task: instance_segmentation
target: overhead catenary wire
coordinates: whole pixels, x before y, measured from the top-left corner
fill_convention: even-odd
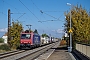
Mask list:
[[[19,10],[15,7],[6,1],[2,0],[3,3],[8,5],[9,6],[10,6],[18,12],[14,13],[16,12],[11,12],[11,14],[22,14],[16,18],[14,18],[15,21],[19,19],[26,14],[27,15],[26,13],[19,12]],[[0,14],[2,14],[6,16],[9,16],[4,13],[5,12],[0,12]],[[30,18],[30,16],[26,16],[29,17]],[[32,20],[32,19],[28,19],[31,20]],[[13,16],[12,17],[13,19]]]
[[[49,16],[54,18],[55,19],[59,19],[55,17],[46,13],[41,10],[39,11],[42,13],[43,15],[43,13]]]
[[[25,13],[24,12],[21,16],[16,19],[17,20],[22,17]]]
[[[2,12],[0,12],[2,14],[6,16],[8,15]]]
[[[56,22],[58,20],[59,22],[59,18],[57,18],[47,13],[42,11],[42,10],[37,7],[37,5],[32,1],[34,0],[31,0],[33,4],[37,9],[38,11],[39,9],[40,13],[46,15],[55,19],[52,20],[42,21],[39,20],[38,22],[40,22],[43,23],[41,22],[53,21],[55,20]],[[42,12],[43,13],[41,13],[41,12]],[[46,13],[47,14],[45,14],[45,13]],[[44,23],[43,24],[44,26]],[[46,24],[47,24],[47,23],[46,22]],[[49,25],[50,27],[50,24]],[[51,27],[52,27],[52,26],[51,25]]]
[[[38,6],[31,0],[32,3],[37,9],[38,10],[40,11],[42,9],[38,8]],[[46,20],[45,16],[41,15],[45,18]]]
[[[2,0],[3,2],[12,7],[17,11],[19,12],[17,8],[16,8],[12,5],[11,5],[5,1],[3,0]]]
[[[47,15],[56,19],[59,19],[46,13],[39,9],[35,3],[31,0],[33,4],[34,6],[35,4],[35,6],[41,13],[45,13]]]
[[[31,0],[31,2],[34,4],[32,5],[36,5],[34,6],[39,10],[40,10],[35,3]]]
[[[3,3],[2,12],[0,12],[0,14],[2,14],[6,16],[8,15],[3,12],[4,6],[4,0],[2,0]]]
[[[64,16],[62,15],[64,14],[61,14],[58,19],[60,19],[60,17]]]
[[[65,22],[61,20],[46,20],[44,21],[37,21],[42,23],[43,22],[55,21],[58,21]]]
[[[32,4],[37,8],[37,10],[41,11],[42,10],[31,0]],[[48,22],[46,21],[39,21],[41,20],[37,21],[41,23],[44,22]],[[45,19],[46,19],[44,15],[42,15]],[[39,13],[43,14],[41,12]],[[43,25],[44,25],[44,24],[43,23]],[[50,25],[49,24],[49,26],[50,26]]]
[[[44,13],[49,16],[54,18],[55,19],[57,20],[47,20],[43,22],[50,21],[63,21],[61,20],[60,19],[60,18],[62,15],[58,18],[57,18],[46,13],[41,10],[40,12],[43,14]]]
[[[39,20],[34,13],[30,11],[30,10],[24,3],[19,0],[27,10],[35,16],[35,18],[37,18]]]
[[[2,0],[4,5],[4,3],[12,7],[17,11],[18,11],[18,13],[9,13],[12,14],[23,14],[21,16],[16,19],[18,19],[22,17],[25,13],[19,13],[19,12],[17,8],[12,5],[11,5],[5,1],[3,0]],[[6,14],[2,12],[4,11],[0,12],[2,14],[6,16],[9,16]],[[2,9],[3,9],[3,8],[2,7]]]
[[[54,18],[55,19],[59,19],[55,17],[42,11],[42,10],[38,8],[36,4],[31,0],[31,1],[33,4],[33,6],[34,4],[36,8],[43,14],[43,13],[49,16]]]
[[[42,11],[45,12],[66,12],[64,11]]]
[[[58,18],[55,17],[51,15],[46,13],[47,12],[64,12],[65,11],[46,11],[46,12],[44,11],[43,11],[37,7],[37,6],[32,0],[30,1],[34,4],[32,5],[35,5],[36,8],[43,14],[43,13],[57,20],[51,20],[41,21],[37,21],[39,22],[43,23],[41,22],[53,21],[61,21],[60,18],[62,15]],[[44,18],[46,19],[45,16]]]

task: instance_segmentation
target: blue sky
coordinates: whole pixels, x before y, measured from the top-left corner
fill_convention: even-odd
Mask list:
[[[70,7],[67,5],[65,4],[67,3],[71,3],[73,5],[79,4],[79,5],[81,4],[83,8],[84,8],[88,11],[90,11],[90,6],[89,8],[90,1],[88,0],[0,0],[0,22],[1,20],[0,25],[0,37],[4,35],[3,34],[7,31],[7,28],[8,24],[7,26],[8,20],[8,9],[10,9],[12,14],[11,15],[11,23],[13,19],[15,21],[17,20],[21,22],[22,23],[25,30],[28,29],[26,25],[29,24],[33,25],[31,27],[32,31],[33,30],[37,29],[39,33],[40,34],[45,33],[49,35],[57,37],[61,37],[63,35],[63,31],[62,30],[64,29],[63,25],[64,27],[65,19],[64,12],[68,10],[68,12]],[[57,20],[55,21],[49,21],[51,20]],[[39,12],[41,11],[44,13]],[[57,21],[58,20],[60,21]]]

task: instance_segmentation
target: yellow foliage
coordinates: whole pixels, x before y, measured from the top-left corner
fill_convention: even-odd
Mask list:
[[[13,48],[17,48],[19,46],[20,36],[21,31],[23,30],[22,25],[23,24],[21,24],[17,21],[18,22],[13,22],[12,26],[11,27],[11,31],[10,29],[11,33],[11,38],[13,39],[8,42],[10,42],[10,46]]]
[[[66,43],[66,40],[61,40],[60,45],[66,45],[67,41]]]
[[[81,41],[86,40],[90,40],[90,33],[89,35],[90,31],[90,14],[84,9],[80,6],[81,7],[77,6],[73,6],[75,7],[72,7],[71,12],[71,16],[72,26],[73,30],[72,28],[73,33],[72,34],[73,38],[71,39],[76,40],[80,41],[79,40]],[[65,30],[68,31],[69,31],[70,27],[70,12],[68,12],[64,15],[66,16],[66,20],[65,27],[66,27]],[[69,33],[68,32],[68,34],[69,34]]]

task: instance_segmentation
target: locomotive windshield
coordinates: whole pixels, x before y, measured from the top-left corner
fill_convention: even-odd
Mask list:
[[[21,39],[30,39],[31,38],[31,34],[21,34]]]

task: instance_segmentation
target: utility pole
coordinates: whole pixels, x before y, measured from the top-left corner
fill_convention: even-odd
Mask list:
[[[9,42],[11,39],[10,29],[11,25],[11,16],[10,9],[8,9],[8,45],[9,43]]]

